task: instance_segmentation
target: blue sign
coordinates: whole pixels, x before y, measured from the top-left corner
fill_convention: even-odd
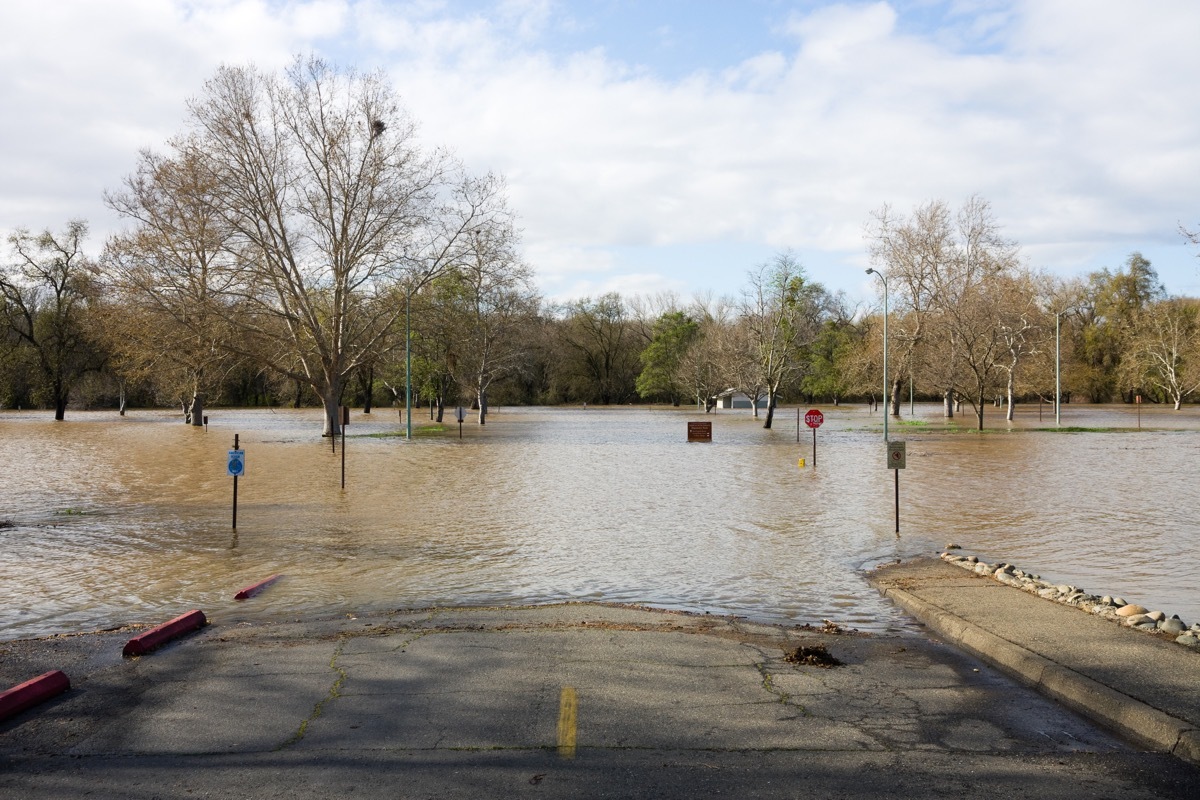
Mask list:
[[[245,450],[228,450],[227,474],[231,476],[238,477],[244,475],[245,465]]]

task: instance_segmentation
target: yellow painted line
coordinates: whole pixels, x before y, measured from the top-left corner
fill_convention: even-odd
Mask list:
[[[563,758],[574,758],[576,750],[577,718],[577,697],[576,690],[572,687],[562,687],[560,698],[560,709],[557,733],[559,756]]]

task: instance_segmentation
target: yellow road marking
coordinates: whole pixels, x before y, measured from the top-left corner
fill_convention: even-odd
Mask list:
[[[560,709],[557,732],[559,756],[565,758],[574,758],[576,750],[577,698],[576,690],[572,687],[562,687],[560,698]]]

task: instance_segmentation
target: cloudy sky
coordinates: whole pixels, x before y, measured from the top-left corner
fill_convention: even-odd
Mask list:
[[[524,251],[546,296],[562,300],[606,292],[736,293],[750,268],[791,247],[814,278],[856,300],[871,298],[863,231],[872,211],[887,203],[901,212],[932,198],[956,205],[975,192],[989,200],[1006,234],[1020,242],[1028,264],[1066,277],[1122,264],[1132,250],[1148,256],[1171,292],[1200,295],[1200,263],[1178,226],[1200,227],[1200,4],[1192,0],[902,0],[833,3],[814,0],[128,0],[2,0],[0,17],[0,229],[58,227],[75,216],[91,221],[93,251],[121,224],[100,201],[133,168],[138,148],[159,146],[182,126],[186,102],[222,62],[280,69],[301,53],[388,73],[430,145],[448,145],[472,170],[504,173],[524,232]]]

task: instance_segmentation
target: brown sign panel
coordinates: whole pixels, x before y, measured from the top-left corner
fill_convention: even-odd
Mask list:
[[[688,442],[696,441],[711,442],[712,438],[712,422],[688,422]]]

